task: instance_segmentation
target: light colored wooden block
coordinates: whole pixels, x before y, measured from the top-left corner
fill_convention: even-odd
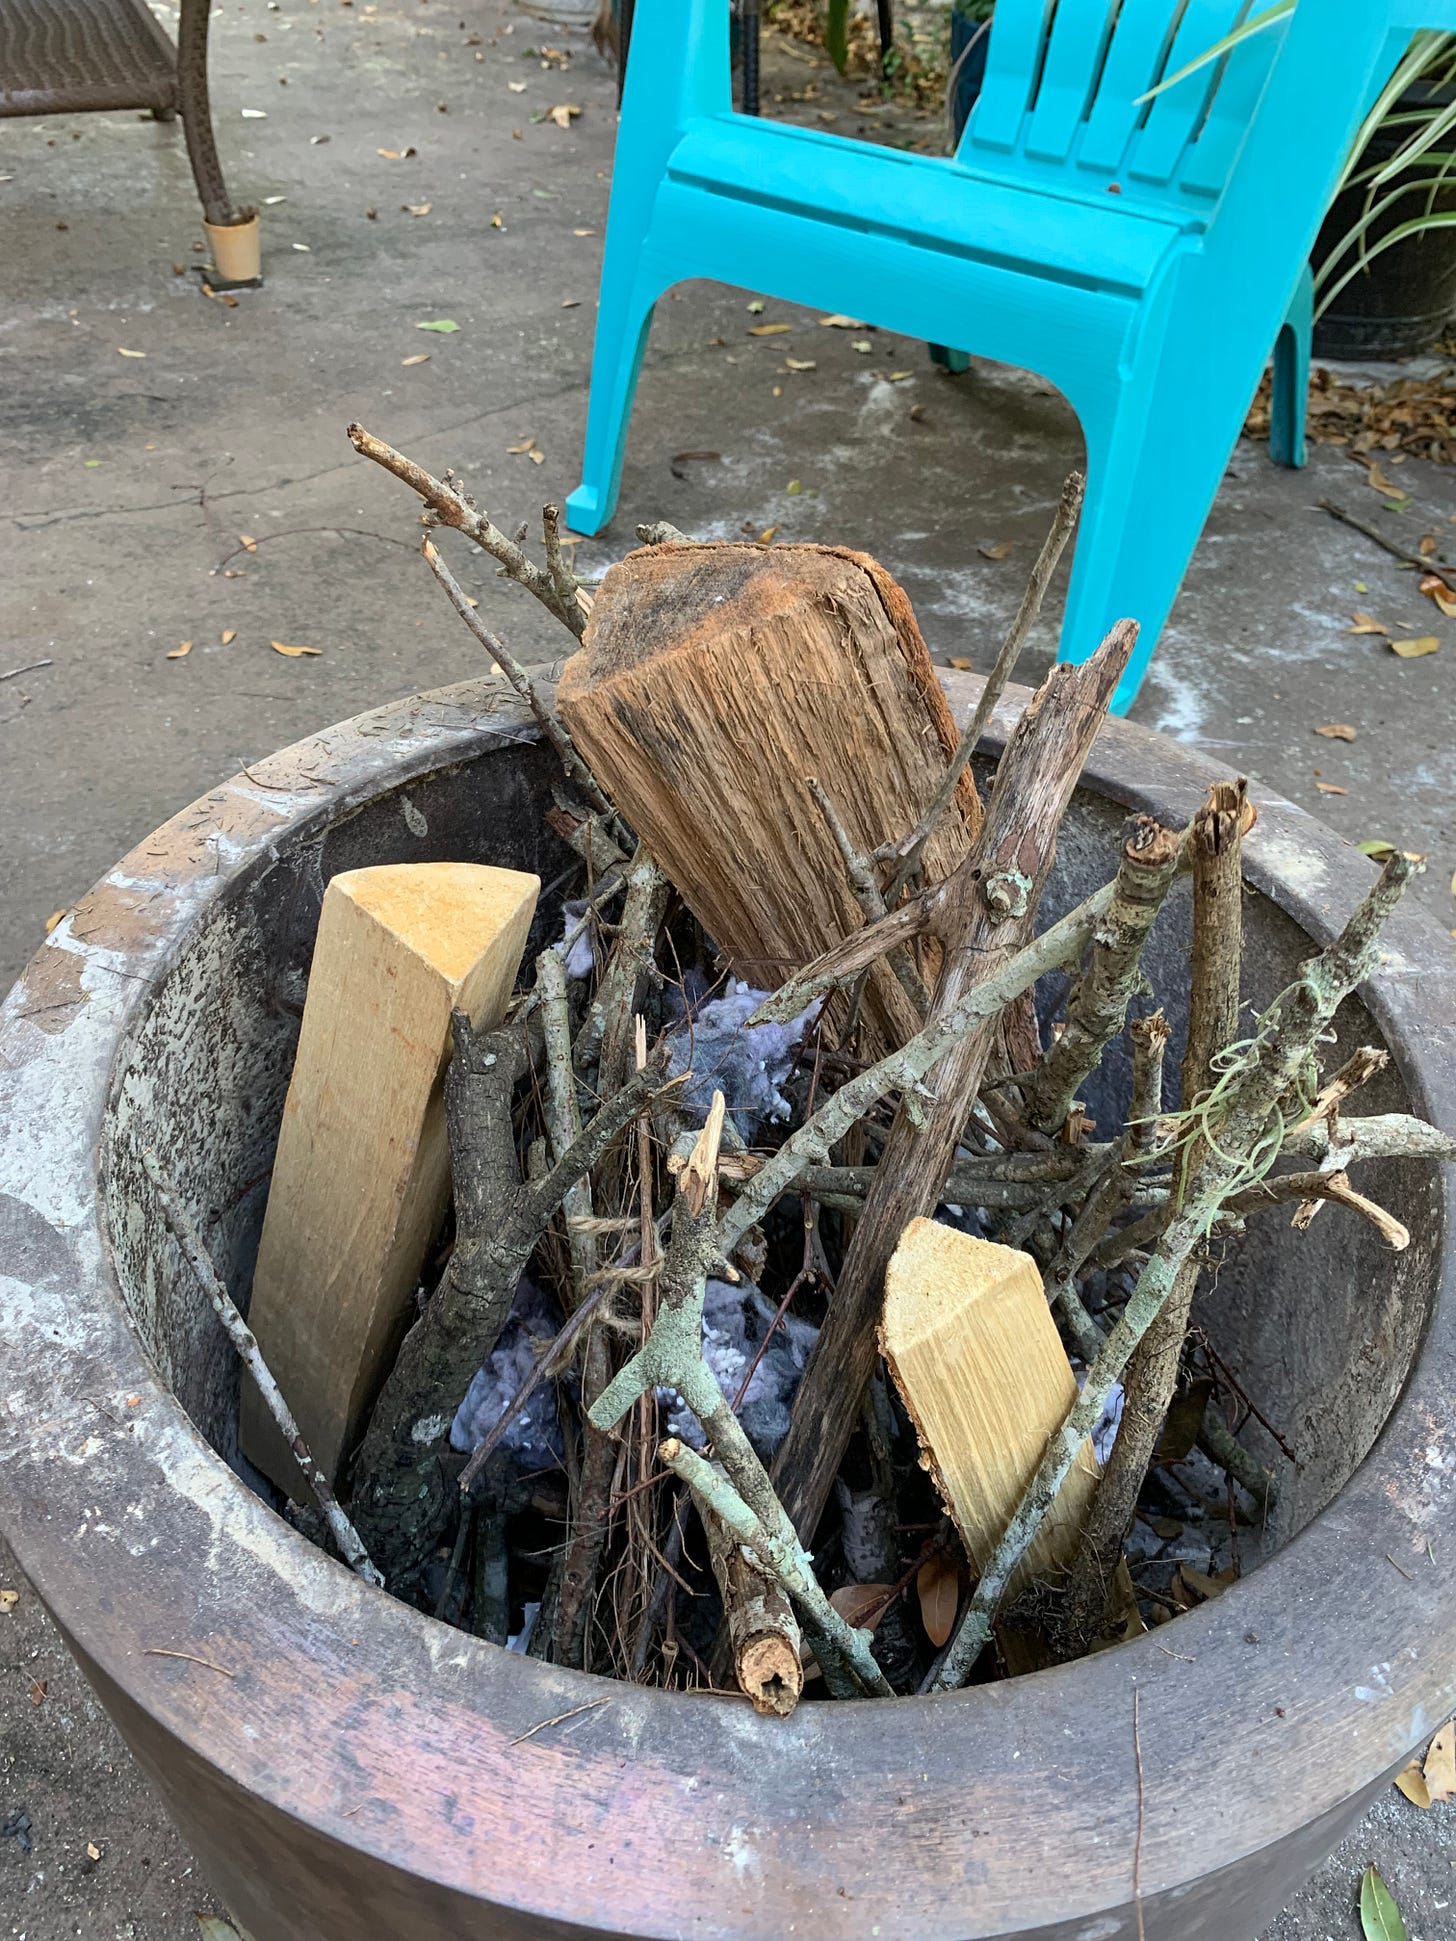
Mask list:
[[[1053,1434],[1076,1399],[1077,1385],[1032,1259],[1020,1251],[980,1240],[922,1217],[907,1226],[887,1271],[880,1346],[921,1441],[923,1458],[977,1570],[1004,1530]],[[1087,1441],[1010,1586],[1011,1600],[1038,1578],[1053,1578],[1071,1560],[1088,1514],[1100,1470]]]
[[[424,1255],[444,1213],[450,1175],[442,1093],[453,1010],[463,1010],[479,1028],[499,1022],[511,994],[541,885],[534,875],[470,864],[444,862],[367,868],[335,875],[325,893],[294,1070],[284,1111],[253,1287],[249,1323],[315,1457],[332,1480],[350,1455],[406,1328]],[[242,1451],[290,1494],[299,1495],[302,1478],[251,1385],[244,1384],[240,1425]]]

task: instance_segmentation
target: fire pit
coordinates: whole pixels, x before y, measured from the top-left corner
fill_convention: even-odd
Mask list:
[[[77,1658],[252,1941],[356,1941],[357,1936],[683,1936],[1109,1941],[1135,1933],[1134,1877],[1149,1941],[1241,1941],[1269,1919],[1456,1695],[1456,1439],[1451,1419],[1456,1339],[1446,1241],[1448,1187],[1433,1166],[1371,1167],[1373,1189],[1416,1238],[1395,1256],[1362,1224],[1325,1219],[1290,1249],[1278,1221],[1250,1233],[1203,1320],[1299,1459],[1282,1467],[1276,1552],[1221,1597],[1133,1644],[1032,1677],[913,1702],[802,1706],[791,1720],[553,1669],[469,1639],[373,1590],[304,1541],[232,1473],[239,1372],[203,1295],[170,1267],[139,1159],[155,1145],[234,1289],[247,1291],[324,883],[336,872],[378,862],[460,858],[537,871],[547,886],[535,947],[555,918],[549,888],[569,858],[543,823],[553,766],[500,684],[486,680],[381,708],[259,764],[178,816],[117,867],[51,935],[8,1000],[0,1037],[1,1522]],[[1340,1015],[1340,1054],[1369,1042],[1394,1055],[1369,1104],[1456,1123],[1450,945],[1433,925],[1405,910],[1387,928],[1385,969]],[[1263,794],[1248,852],[1248,972],[1263,1002],[1344,919],[1372,876],[1366,860],[1301,812]],[[1181,824],[1219,770],[1123,722],[1107,723],[1073,805],[1042,917],[1049,922],[1094,887],[1128,807]],[[1154,935],[1150,969],[1184,949],[1185,902],[1175,896]],[[971,687],[950,682],[958,716]]]

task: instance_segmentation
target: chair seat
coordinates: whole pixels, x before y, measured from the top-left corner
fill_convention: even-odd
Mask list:
[[[667,165],[667,183],[864,236],[880,236],[994,267],[1100,293],[1135,298],[1147,290],[1183,232],[1180,224],[1116,205],[1048,194],[1043,187],[1023,188],[977,173],[956,160],[912,154],[806,129],[725,114],[694,119],[674,149]]]

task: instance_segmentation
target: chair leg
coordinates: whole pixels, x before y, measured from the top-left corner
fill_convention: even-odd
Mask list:
[[[582,482],[567,498],[565,510],[570,527],[578,533],[594,534],[609,522],[616,508],[629,419],[659,286],[645,285],[639,273],[614,271],[610,250],[602,275],[599,311],[594,346]]]
[[[1303,468],[1307,462],[1306,425],[1313,322],[1313,275],[1307,264],[1276,341],[1271,386],[1270,453],[1275,462],[1290,468]]]
[[[953,375],[960,375],[969,370],[971,361],[969,353],[937,344],[932,343],[927,346],[931,361]]]

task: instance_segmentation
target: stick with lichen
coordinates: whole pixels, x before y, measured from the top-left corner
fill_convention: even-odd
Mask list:
[[[965,1683],[989,1635],[1011,1577],[1043,1521],[1085,1439],[1100,1420],[1114,1384],[1172,1292],[1180,1273],[1204,1240],[1226,1199],[1269,1161],[1282,1135],[1281,1102],[1297,1094],[1315,1047],[1342,1000],[1376,967],[1380,930],[1416,868],[1403,855],[1395,855],[1334,944],[1304,966],[1298,979],[1262,1015],[1244,1067],[1225,1092],[1216,1144],[1142,1269],[1124,1312],[1109,1333],[1077,1401],[1058,1430],[990,1557],[934,1680],[934,1690],[954,1689]]]

